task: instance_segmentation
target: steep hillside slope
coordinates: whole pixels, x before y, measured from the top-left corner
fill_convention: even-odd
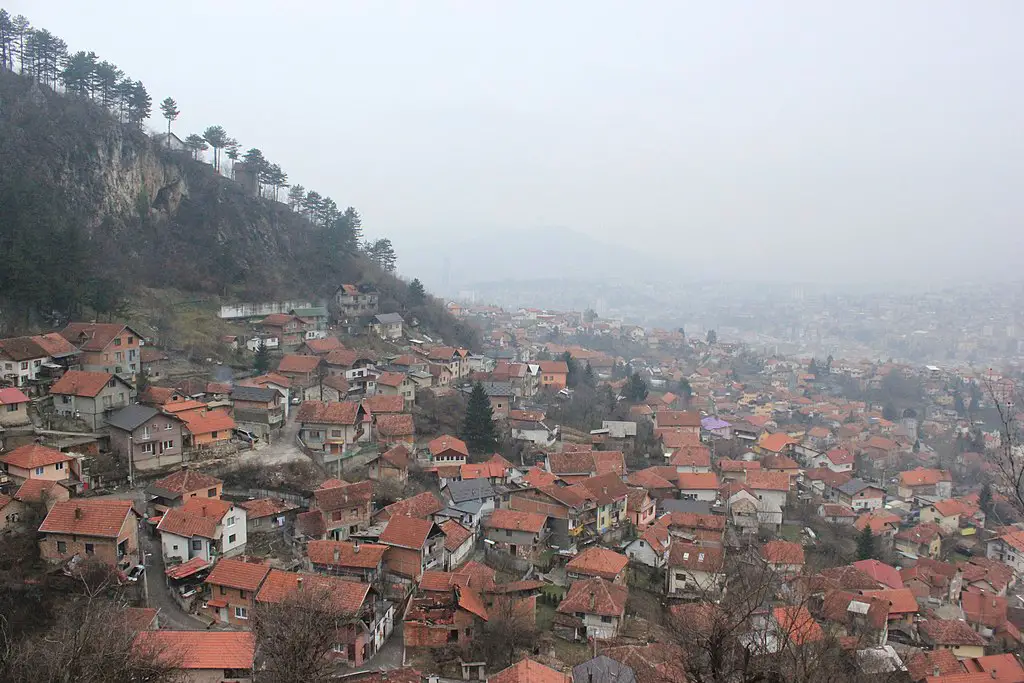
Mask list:
[[[421,305],[410,301],[406,285],[358,256],[341,253],[335,246],[332,231],[315,226],[279,202],[248,196],[238,184],[215,173],[211,167],[160,147],[142,132],[121,124],[107,112],[83,98],[61,95],[13,73],[0,71],[0,238],[0,327],[23,327],[69,316],[115,311],[135,286],[166,287],[244,299],[327,296],[343,281],[374,280],[401,311],[435,323],[464,344],[471,342],[471,333],[439,309],[436,299]]]

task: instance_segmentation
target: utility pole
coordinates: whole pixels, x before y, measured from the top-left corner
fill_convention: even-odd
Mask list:
[[[129,443],[130,447],[129,452],[129,484],[131,488],[134,488],[134,472],[133,468],[134,454],[134,436],[129,433]]]

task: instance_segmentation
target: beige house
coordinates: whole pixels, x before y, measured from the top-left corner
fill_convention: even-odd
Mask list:
[[[10,427],[26,425],[31,421],[27,410],[31,400],[19,389],[13,388],[0,388],[0,427]]]
[[[81,420],[93,430],[98,430],[105,424],[107,416],[116,409],[122,408],[134,403],[136,396],[135,388],[121,377],[110,373],[69,370],[50,389],[55,413],[62,416]]]
[[[37,444],[27,444],[0,456],[0,462],[4,467],[9,477],[17,483],[22,483],[31,479],[38,479],[50,481],[64,481],[77,482],[80,478],[77,459],[72,456],[51,448]]]

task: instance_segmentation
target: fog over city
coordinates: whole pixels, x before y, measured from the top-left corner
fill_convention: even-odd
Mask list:
[[[1018,134],[1024,48],[1018,37],[1024,6],[1011,2],[749,3],[741,6],[691,2],[415,3],[304,2],[286,6],[266,0],[160,5],[119,0],[97,7],[70,0],[7,3],[76,46],[94,45],[129,73],[143,74],[152,93],[173,93],[182,110],[175,127],[183,136],[220,122],[242,141],[255,140],[294,177],[362,210],[367,237],[390,236],[399,254],[399,268],[448,293],[490,279],[557,276],[561,264],[576,277],[645,275],[658,280],[945,283],[1014,278],[1024,249],[1022,175],[1024,136]],[[566,245],[609,257],[581,270]],[[531,254],[552,253],[544,237],[555,227],[558,257],[533,261]],[[462,244],[472,259],[445,266]],[[629,253],[632,263],[613,268],[616,253]],[[156,112],[149,127],[165,125]]]

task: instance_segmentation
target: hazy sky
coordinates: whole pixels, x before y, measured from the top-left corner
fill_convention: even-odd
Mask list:
[[[0,5],[63,37],[72,49],[94,50],[146,84],[155,101],[173,95],[183,112],[175,127],[180,136],[220,123],[246,147],[258,146],[297,182],[361,209],[369,236],[391,236],[401,255],[422,242],[447,251],[472,232],[488,231],[518,259],[524,251],[515,242],[515,229],[561,226],[678,261],[682,270],[782,278],[862,280],[1019,274],[1024,255],[1023,2],[914,0],[841,3],[806,1],[492,2],[273,2],[262,0],[169,3],[65,0],[0,1]]]

